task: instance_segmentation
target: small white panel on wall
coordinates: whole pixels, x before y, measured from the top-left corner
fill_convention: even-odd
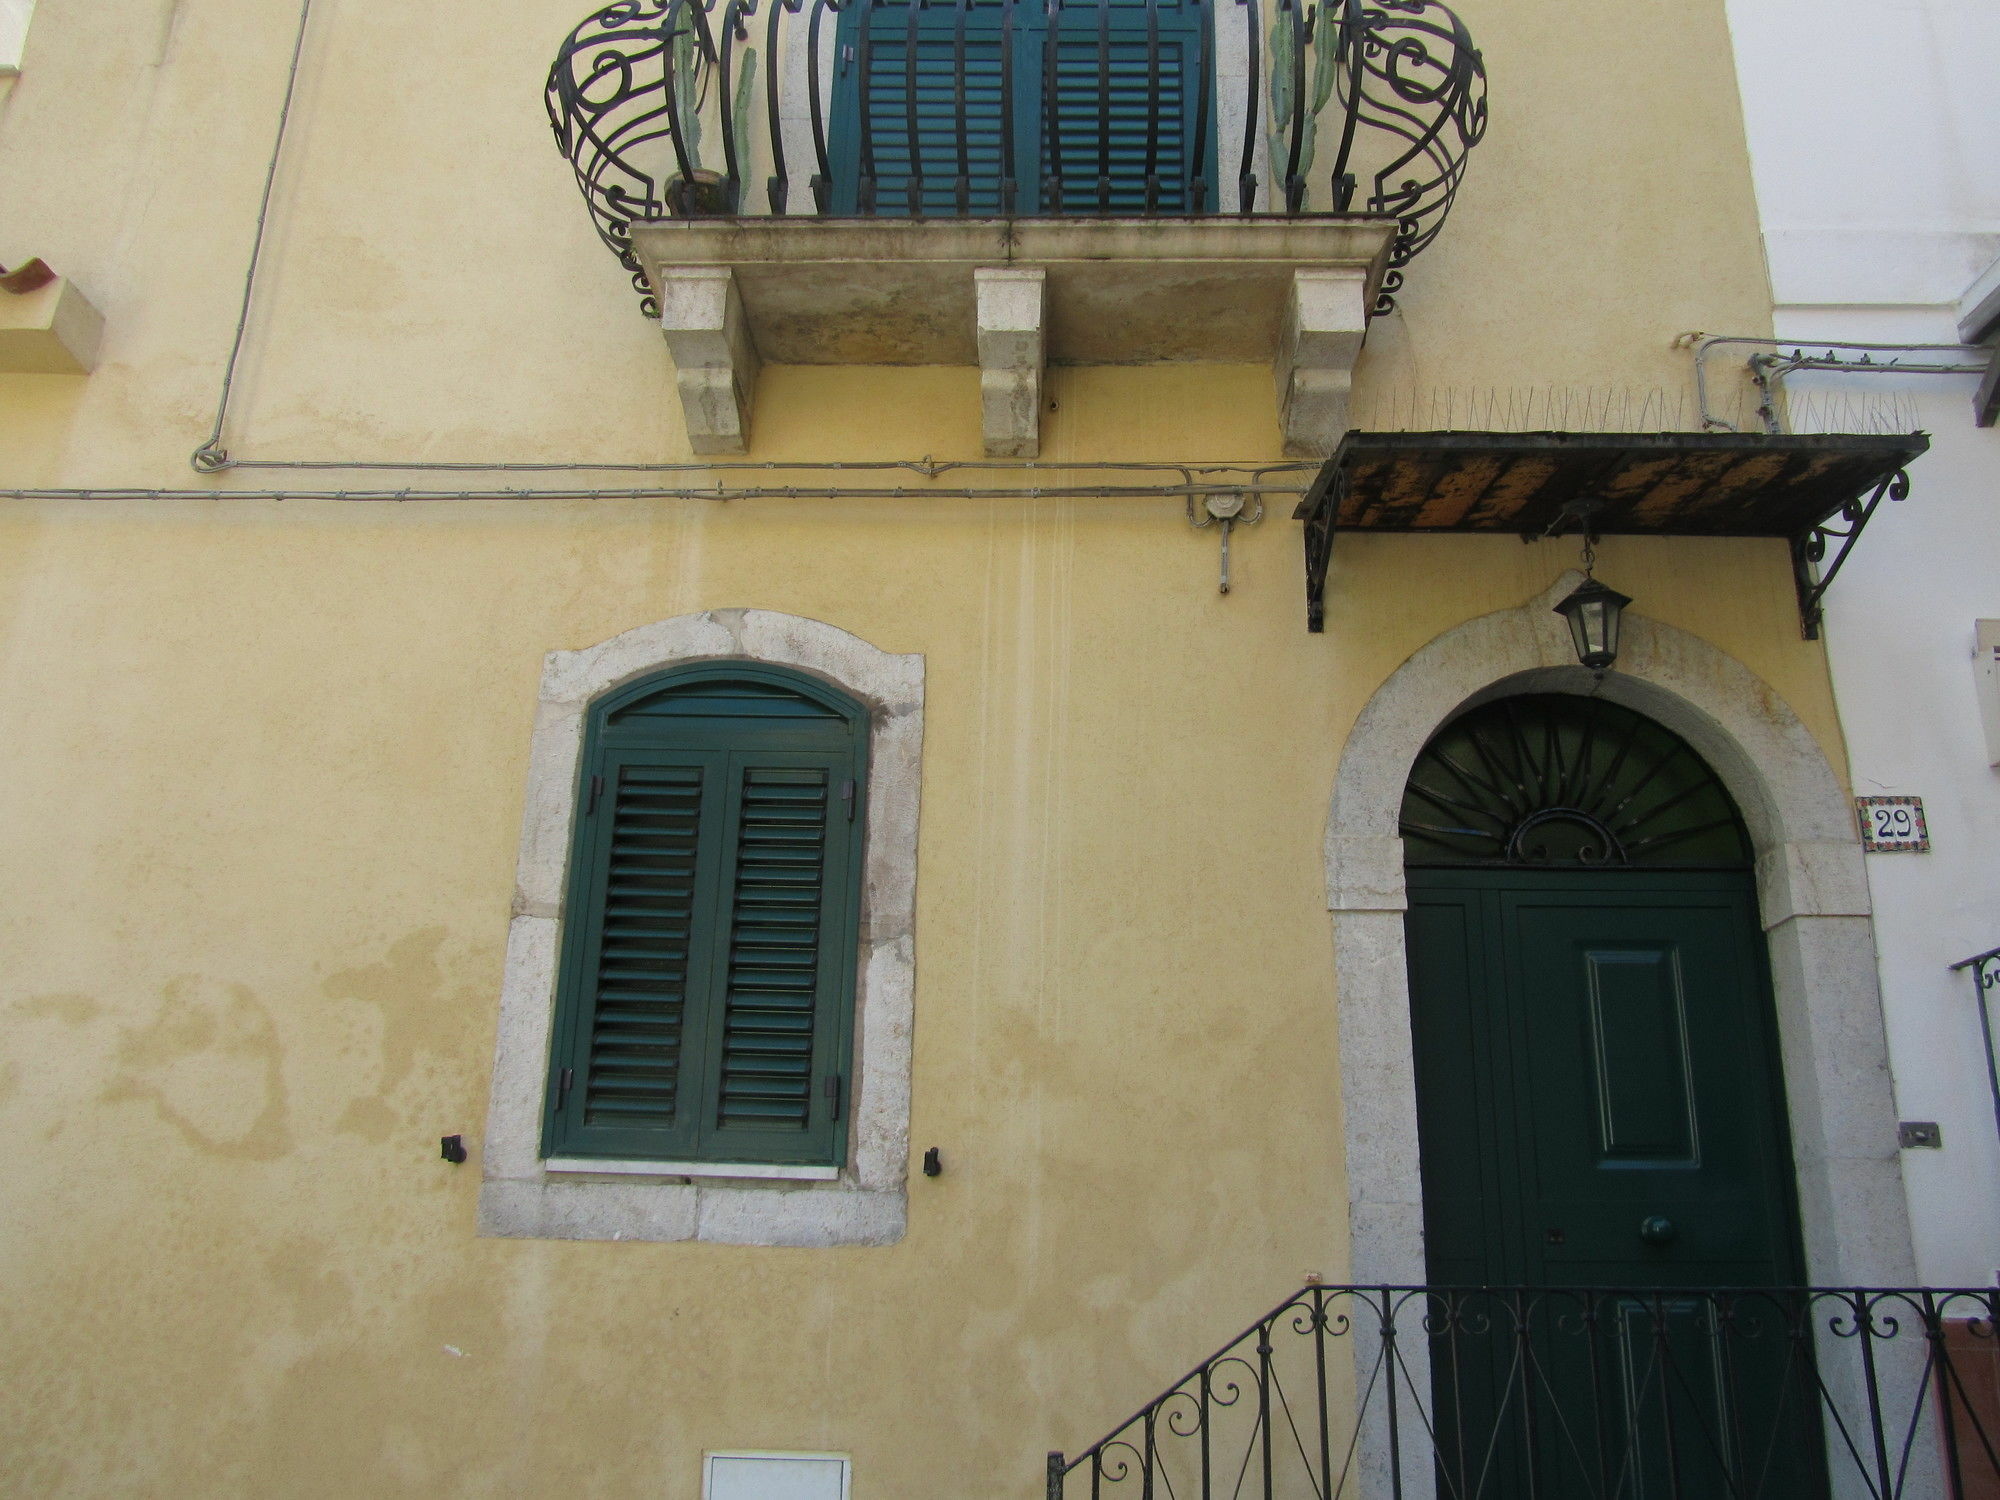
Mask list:
[[[1976,690],[1991,766],[2000,766],[2000,620],[1976,620],[1975,661]]]
[[[28,26],[36,0],[0,0],[0,76],[18,72],[23,57]]]
[[[704,1462],[704,1500],[848,1500],[849,1460],[845,1455],[779,1452],[743,1451],[707,1453]]]

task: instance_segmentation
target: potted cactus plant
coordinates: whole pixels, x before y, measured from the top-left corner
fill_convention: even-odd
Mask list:
[[[711,65],[708,54],[698,47],[693,32],[681,31],[674,36],[671,49],[671,83],[675,121],[688,170],[670,175],[663,190],[667,210],[676,217],[723,216],[736,210],[737,179],[701,166],[700,149],[704,129],[703,108]],[[739,175],[747,158],[751,99],[755,76],[755,48],[745,49],[733,98],[727,100],[723,127],[728,133]]]
[[[1303,114],[1295,178],[1302,189],[1309,175],[1316,151],[1319,116],[1331,96],[1339,63],[1340,23],[1332,3],[1322,3],[1308,39],[1302,42],[1300,33],[1306,30],[1289,10],[1281,10],[1271,33],[1269,85],[1269,152],[1274,191],[1286,191],[1284,177],[1290,163],[1291,139],[1295,119]],[[1312,50],[1310,69],[1299,67],[1297,53],[1302,44]],[[1302,91],[1298,85],[1309,73],[1310,80]],[[1294,211],[1303,204],[1288,204]],[[1310,98],[1297,97],[1304,91]]]

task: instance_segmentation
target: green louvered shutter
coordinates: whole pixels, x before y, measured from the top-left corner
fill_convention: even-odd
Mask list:
[[[1148,178],[1155,180],[1150,212],[1192,213],[1189,179],[1195,175],[1195,111],[1199,104],[1200,12],[1194,5],[1163,3],[1152,7],[1152,33],[1149,38],[1146,5],[1073,6],[1061,11],[1056,64],[1055,109],[1042,117],[1040,145],[1042,211],[1057,212],[1057,152],[1060,156],[1061,213],[1139,215],[1148,212]],[[1204,210],[1214,211],[1213,172],[1203,167],[1208,180]]]
[[[643,1160],[837,1163],[842,1152],[855,961],[865,726],[768,682],[701,678],[627,703],[591,727],[581,787],[560,973],[544,1147],[548,1155]]]
[[[831,876],[849,863],[851,767],[835,756],[732,756],[727,932],[717,961],[719,1001],[710,1083],[710,1140],[723,1154],[740,1159],[794,1160],[824,1154],[824,1140],[846,1092],[843,1070],[825,1051],[838,1030],[836,1004],[854,954],[846,893]]]
[[[894,1],[869,6],[864,25],[849,20],[861,7],[843,10],[833,145],[836,213],[953,215],[960,212],[960,177],[964,179],[965,213],[990,216],[1002,213],[1003,139],[1010,115],[1003,89],[1001,13],[997,5],[960,10],[956,5],[914,6]],[[1020,32],[1034,7],[1018,5],[1014,27]],[[1025,171],[1029,157],[1017,159],[1016,172]],[[963,53],[963,98],[958,87]],[[914,78],[910,61],[914,29]]]
[[[1157,179],[1150,210],[1169,214],[1195,211],[1189,181],[1198,173],[1207,181],[1201,209],[1214,210],[1214,130],[1196,130],[1196,113],[1204,103],[1199,74],[1206,51],[1204,11],[1191,0],[1127,0],[1068,4],[1059,9],[1054,118],[1046,108],[1048,13],[1044,3],[1017,3],[1006,27],[1000,3],[919,5],[883,0],[842,10],[831,150],[835,213],[994,215],[1003,212],[1003,130],[1014,140],[1015,213],[1057,213],[1053,168],[1059,147],[1065,193],[1061,210],[1075,214],[1148,212],[1148,174]],[[1011,50],[1011,68],[1003,73],[1002,50]]]
[[[699,1089],[699,1069],[690,1080],[686,1063],[706,1052],[707,1015],[700,999],[709,988],[713,919],[703,900],[718,875],[718,837],[726,789],[726,757],[718,754],[657,757],[628,752],[607,757],[587,781],[577,846],[588,880],[575,914],[580,929],[571,945],[565,988],[572,993],[566,1037],[558,1036],[552,1094],[562,1153],[661,1158],[694,1150],[699,1112],[687,1095]]]

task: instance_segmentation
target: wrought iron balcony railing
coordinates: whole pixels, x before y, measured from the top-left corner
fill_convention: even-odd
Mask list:
[[[2000,1493],[2000,1289],[1525,1290],[1306,1286],[1098,1442],[1073,1455],[1048,1455],[1047,1500],[1160,1500],[1535,1497],[1545,1500],[1723,1500],[1821,1500],[1830,1496],[1901,1500],[1986,1500]]]
[[[558,145],[572,165],[599,235],[648,294],[628,233],[634,221],[743,214],[924,217],[1366,214],[1394,218],[1399,228],[1383,295],[1394,293],[1402,268],[1436,238],[1486,124],[1484,66],[1463,24],[1438,0],[614,0],[568,35],[549,75],[545,100]]]

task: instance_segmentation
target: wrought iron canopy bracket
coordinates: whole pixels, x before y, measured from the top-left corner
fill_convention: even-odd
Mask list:
[[[1854,497],[1791,542],[1791,555],[1803,638],[1817,641],[1823,620],[1822,599],[1884,497],[1899,502],[1907,497],[1910,486],[1907,470],[1898,470],[1884,477],[1868,495]],[[1834,550],[1831,562],[1822,566],[1830,548]]]
[[[1996,1057],[1993,1026],[1988,997],[1991,991],[2000,986],[2000,949],[1993,949],[1949,966],[1954,971],[1972,969],[1975,982],[1975,994],[1986,1058],[1996,1129],[2000,1131],[2000,1057]]]
[[[1307,628],[1310,633],[1324,633],[1324,593],[1336,524],[1346,485],[1345,474],[1335,469],[1330,483],[1315,495],[1309,495],[1302,509],[1304,516],[1305,587],[1307,608]]]

